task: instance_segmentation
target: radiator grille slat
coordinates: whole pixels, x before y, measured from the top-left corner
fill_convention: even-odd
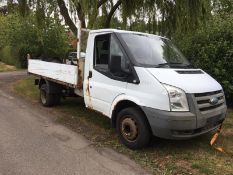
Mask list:
[[[196,100],[199,101],[206,100],[210,100],[211,97],[215,97],[220,98],[218,97],[222,97],[225,95],[222,93],[218,93],[218,94],[207,96],[196,97]]]
[[[200,105],[198,105],[200,109],[203,108],[214,106],[212,105],[208,102],[209,103],[198,104]],[[222,100],[218,100],[220,101],[215,105],[218,105],[224,103],[224,102],[223,98]]]
[[[214,109],[219,107],[223,105],[225,102],[224,94],[222,90],[218,91],[216,91],[204,93],[200,93],[194,94],[198,107],[201,112],[214,110]],[[217,98],[218,100],[215,104],[211,103],[211,99],[213,98]]]

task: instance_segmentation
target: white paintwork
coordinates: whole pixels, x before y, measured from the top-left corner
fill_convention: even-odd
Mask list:
[[[209,75],[203,71],[205,73],[203,74],[180,74],[175,71],[176,70],[183,70],[181,69],[176,69],[158,68],[147,68],[147,69],[159,82],[174,86],[184,90],[187,93],[201,93],[214,91],[221,90],[222,88],[220,84],[214,79]],[[192,69],[187,69],[190,70]]]
[[[135,68],[140,80],[140,84],[135,84],[123,82],[111,79],[104,75],[93,69],[93,61],[94,39],[96,35],[106,33],[113,32],[110,30],[101,30],[101,32],[91,32],[89,36],[87,48],[86,55],[84,86],[84,97],[86,106],[98,111],[99,111],[109,117],[111,117],[112,111],[117,103],[123,100],[128,100],[133,102],[141,106],[145,106],[158,109],[165,110],[170,110],[169,101],[167,92],[163,86],[144,68],[140,67],[135,67]],[[92,78],[89,79],[89,82],[87,79],[89,71],[92,71]],[[89,87],[89,91],[87,90]]]
[[[73,85],[77,85],[78,74],[77,73],[77,66],[62,64],[49,62],[38,60],[29,59],[28,62],[28,72],[31,73],[42,76],[50,78],[56,80],[61,81],[65,83],[68,83]]]
[[[93,61],[93,57],[94,41],[94,36],[90,34],[89,35],[87,43],[85,62],[84,77],[83,87],[84,93],[84,99],[86,107],[91,107],[92,105],[92,103],[90,95],[88,90],[89,86],[89,82],[88,78],[89,72],[91,69],[90,65],[91,65]]]
[[[159,81],[156,80],[146,69],[147,68],[139,67],[135,67],[135,69],[139,78],[140,82],[140,84],[135,84],[129,83],[128,82],[126,95],[129,96],[136,98],[139,102],[139,105],[153,108],[163,110],[170,110],[169,100],[167,91],[166,90]]]
[[[92,103],[92,108],[98,111],[100,111],[106,115],[110,117],[109,115],[109,111],[111,107],[111,105],[114,99],[118,96],[125,93],[127,85],[127,83],[125,82],[117,81],[109,78],[102,74],[98,72],[93,69],[93,79],[92,77],[89,81],[89,83],[92,88],[90,88],[90,91]]]
[[[111,117],[115,106],[122,100],[128,100],[133,102],[137,104],[137,105],[149,107],[166,111],[170,111],[169,97],[166,90],[161,82],[175,86],[180,88],[184,90],[188,93],[197,93],[213,91],[217,90],[222,89],[220,85],[212,78],[207,74],[180,74],[176,73],[173,69],[162,68],[158,69],[151,69],[140,67],[135,67],[138,76],[141,84],[135,84],[122,82],[115,80],[113,80],[98,72],[93,69],[93,61],[94,39],[96,35],[115,32],[122,33],[140,33],[113,29],[102,29],[98,30],[91,31],[89,35],[87,48],[86,52],[86,56],[84,86],[84,97],[86,106],[94,109],[106,115],[106,116]],[[93,76],[88,82],[87,78],[90,70],[92,72]],[[90,95],[87,90],[90,86]]]
[[[92,42],[88,42],[89,44],[87,48],[88,49],[86,53],[87,53],[86,58],[86,65],[88,65],[89,66],[85,68],[85,76],[87,79],[89,71],[89,70],[92,71],[92,78],[89,79],[89,81],[90,97],[87,90],[85,90],[85,102],[87,106],[95,110],[99,111],[105,115],[111,117],[109,114],[109,111],[111,107],[111,105],[114,99],[121,94],[124,94],[126,90],[127,84],[126,82],[118,81],[109,78],[101,73],[100,73],[94,69],[93,68],[93,52],[94,44],[93,40],[96,35],[95,33],[89,35],[90,38],[93,38]],[[84,89],[86,89],[88,84],[85,78],[84,85]]]
[[[97,30],[92,30],[91,29],[90,34],[96,34],[111,33],[115,32],[118,33],[123,33],[136,34],[140,34],[150,36],[161,38],[166,38],[158,35],[157,35],[146,33],[139,32],[133,31],[122,30],[114,29],[99,29]]]
[[[101,30],[94,30],[89,33],[86,52],[84,75],[83,90],[75,89],[75,93],[82,96],[82,91],[84,98],[86,107],[88,107],[100,112],[111,118],[115,106],[122,100],[128,100],[133,102],[140,106],[143,106],[166,111],[170,111],[169,97],[165,88],[161,83],[163,83],[177,87],[184,90],[187,93],[200,93],[214,91],[222,89],[221,85],[206,73],[202,74],[178,74],[174,69],[162,68],[151,68],[135,67],[135,70],[139,78],[140,82],[139,84],[128,83],[115,80],[109,78],[103,74],[93,69],[93,62],[94,40],[96,35],[116,32],[121,33],[143,33],[138,32],[134,32],[112,29],[103,29]],[[76,66],[54,63],[37,60],[29,60],[28,72],[32,73],[64,82],[76,85],[77,83],[78,72]],[[92,78],[88,79],[89,71],[92,71]]]

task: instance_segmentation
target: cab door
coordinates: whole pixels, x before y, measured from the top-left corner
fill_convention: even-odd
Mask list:
[[[127,85],[127,82],[124,73],[116,75],[110,71],[109,66],[109,62],[110,58],[121,57],[121,65],[123,70],[128,68],[129,61],[125,53],[116,36],[112,33],[108,34],[100,34],[95,36],[94,41],[94,45],[93,64],[90,68],[89,73],[89,91],[90,99],[85,101],[88,107],[100,112],[110,117],[109,113],[111,105],[114,99],[118,96],[125,93]]]

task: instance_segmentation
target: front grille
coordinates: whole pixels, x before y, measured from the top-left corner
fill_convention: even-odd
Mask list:
[[[223,105],[225,101],[224,96],[224,94],[222,90],[218,91],[217,91],[202,93],[198,93],[194,94],[198,107],[201,112],[208,111],[212,110],[219,107]],[[216,103],[211,103],[211,99],[213,98],[217,98],[218,99]]]

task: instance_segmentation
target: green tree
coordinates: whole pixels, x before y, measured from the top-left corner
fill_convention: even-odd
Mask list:
[[[44,18],[43,23],[38,23],[37,16],[33,11],[25,17],[23,17],[17,13],[6,15],[8,16],[0,16],[0,53],[6,51],[12,53],[5,54],[1,57],[4,61],[11,60],[9,63],[13,64],[12,63],[12,55],[14,56],[15,63],[17,66],[26,67],[26,57],[27,53],[31,53],[36,57],[40,55],[43,55],[47,57],[57,57],[61,59],[64,58],[69,48],[68,39],[66,32],[65,27],[61,25],[61,21],[57,18],[47,17]],[[9,56],[6,58],[4,57]]]
[[[207,23],[209,24],[204,25],[198,29],[195,33],[189,33],[191,34],[184,37],[179,37],[175,38],[176,43],[180,46],[187,57],[196,67],[201,68],[207,72],[215,78],[220,82],[224,89],[228,104],[229,105],[233,105],[233,75],[232,77],[233,69],[233,30],[232,32],[233,24],[233,14],[227,14],[223,16],[221,15],[216,15]]]
[[[100,21],[96,18],[100,19],[99,16],[102,15],[101,20],[101,28],[108,28],[112,26],[111,20],[117,18],[115,17],[122,19],[122,21],[124,28],[130,27],[128,21],[135,23],[135,20],[146,21],[151,24],[146,26],[152,29],[152,25],[154,30],[149,30],[154,33],[158,33],[162,35],[171,36],[174,32],[178,31],[182,32],[186,32],[190,30],[194,30],[197,26],[211,14],[211,0],[150,0],[119,0],[115,1],[111,0],[68,0],[69,8],[64,0],[58,0],[54,1],[48,0],[34,0],[29,3],[24,3],[30,1],[19,0],[20,9],[27,11],[28,7],[32,6],[35,7],[43,20],[43,14],[48,12],[45,9],[48,5],[54,7],[53,10],[57,12],[57,7],[59,7],[61,13],[66,23],[75,35],[77,32],[77,30],[74,18],[77,18],[82,21],[82,27],[87,27],[86,21],[89,21],[88,26],[89,28],[93,28],[96,26],[100,26],[100,24],[95,24]],[[115,13],[118,9],[118,16],[115,15]],[[27,14],[26,12],[24,13],[21,11],[21,14]]]

